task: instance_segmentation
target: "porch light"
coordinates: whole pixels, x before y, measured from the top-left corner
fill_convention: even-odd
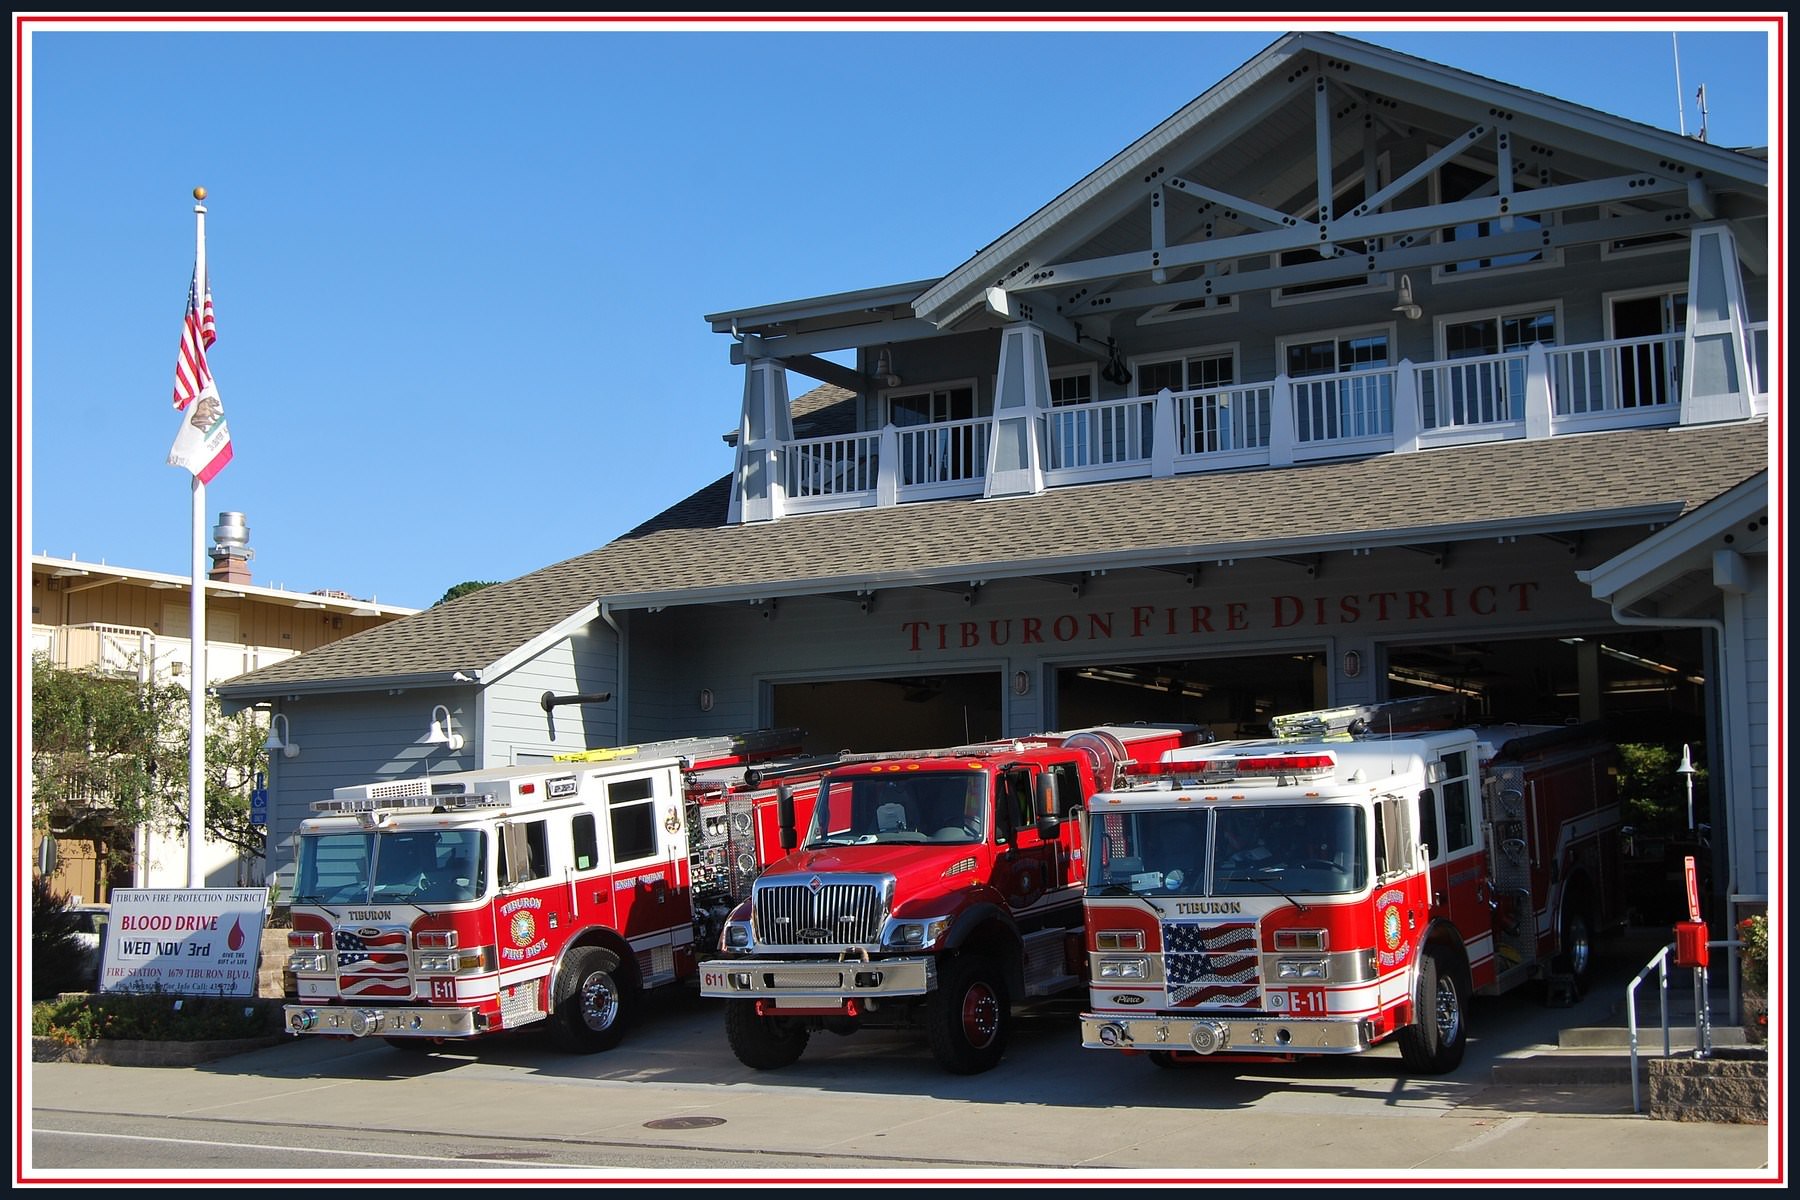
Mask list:
[[[445,705],[436,705],[433,710],[431,724],[427,732],[419,741],[424,744],[445,746],[452,752],[460,750],[464,744],[464,738],[454,731],[451,714]]]
[[[1415,301],[1409,276],[1402,275],[1400,279],[1398,293],[1399,304],[1394,307],[1393,311],[1400,313],[1410,320],[1416,320],[1422,318],[1422,309]]]
[[[271,717],[271,726],[269,735],[263,748],[271,754],[279,750],[285,758],[296,758],[300,752],[300,747],[292,739],[287,717],[283,714],[277,713]]]

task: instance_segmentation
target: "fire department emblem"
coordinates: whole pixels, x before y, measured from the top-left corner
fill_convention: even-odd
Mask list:
[[[1402,943],[1403,935],[1401,914],[1398,907],[1390,905],[1382,912],[1382,934],[1386,950],[1395,951]]]
[[[511,916],[509,926],[509,933],[515,945],[522,947],[529,945],[536,936],[535,918],[529,910],[522,909]]]

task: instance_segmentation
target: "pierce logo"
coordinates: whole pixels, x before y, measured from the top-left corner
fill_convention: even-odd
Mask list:
[[[1116,994],[1110,997],[1112,1003],[1124,1006],[1142,1005],[1145,1001],[1143,996],[1132,994]]]

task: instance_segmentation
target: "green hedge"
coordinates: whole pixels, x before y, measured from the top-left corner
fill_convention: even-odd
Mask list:
[[[32,1005],[32,1036],[52,1038],[69,1045],[101,1039],[127,1040],[200,1041],[252,1038],[283,1033],[282,1000],[218,996],[178,996],[158,991],[66,994]]]

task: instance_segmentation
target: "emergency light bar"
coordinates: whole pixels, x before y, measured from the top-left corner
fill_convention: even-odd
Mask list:
[[[689,759],[693,767],[730,765],[731,759],[800,751],[805,732],[794,726],[737,734],[678,739],[614,747],[606,747],[555,755],[553,762],[608,762],[631,759],[672,757]]]
[[[1223,782],[1242,779],[1311,778],[1330,773],[1336,767],[1336,757],[1331,752],[1317,752],[1286,754],[1215,754],[1189,759],[1165,758],[1165,767],[1168,774],[1197,773],[1201,782]]]
[[[946,748],[922,749],[902,751],[849,753],[839,756],[839,761],[846,764],[908,759],[938,759],[977,758],[998,753],[1023,753],[1029,750],[1049,748],[1052,744],[1044,740],[1016,739]]]
[[[310,805],[313,812],[324,814],[348,814],[407,809],[436,809],[461,810],[500,807],[507,807],[510,802],[508,797],[494,793],[469,793],[457,795],[419,795],[387,798],[367,797],[352,797],[334,798],[315,801]]]

